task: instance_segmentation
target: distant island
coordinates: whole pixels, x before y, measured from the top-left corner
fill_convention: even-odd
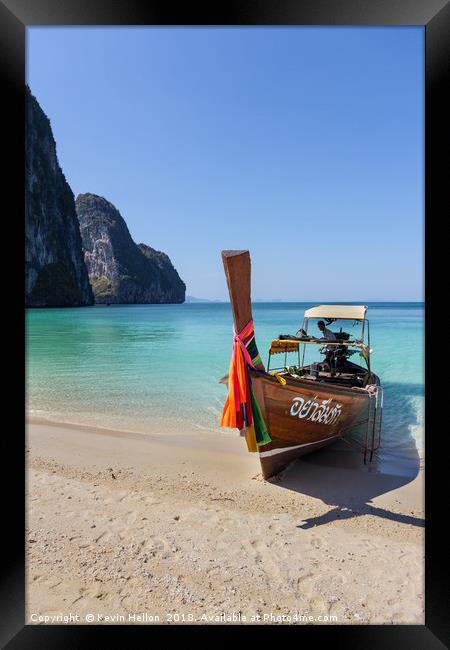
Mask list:
[[[211,299],[199,298],[192,296],[186,296],[186,298],[185,302],[188,303],[217,303],[228,302],[226,301],[219,300],[215,299]]]
[[[131,238],[127,225],[117,209],[103,197],[88,193],[79,195],[76,200],[57,159],[56,146],[49,120],[27,85],[26,90],[26,177],[25,306],[30,307],[55,307],[88,306],[97,303],[184,303],[186,287],[167,255],[143,243],[137,244]]]

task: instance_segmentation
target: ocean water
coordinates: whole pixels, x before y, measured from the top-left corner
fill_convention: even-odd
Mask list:
[[[226,397],[226,387],[218,381],[228,371],[232,338],[232,322],[230,305],[226,303],[191,303],[180,305],[127,305],[64,309],[31,309],[26,313],[26,351],[27,411],[30,415],[55,421],[85,424],[118,430],[162,434],[195,431],[214,436],[236,435],[236,432],[219,428],[220,413]],[[371,303],[367,314],[370,324],[373,370],[380,376],[385,392],[381,461],[408,472],[423,461],[424,413],[424,308],[422,303]],[[304,311],[311,303],[254,303],[253,310],[256,338],[263,361],[267,363],[267,352],[270,341],[281,333],[295,333],[301,324]]]

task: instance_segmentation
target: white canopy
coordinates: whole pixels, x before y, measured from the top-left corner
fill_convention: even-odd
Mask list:
[[[362,320],[365,318],[365,314],[367,310],[367,306],[361,305],[318,305],[305,311],[304,318],[332,318],[339,319]]]

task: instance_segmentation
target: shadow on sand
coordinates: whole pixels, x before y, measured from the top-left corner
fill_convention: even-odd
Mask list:
[[[420,459],[415,440],[411,434],[411,425],[417,424],[417,414],[412,404],[411,397],[422,393],[416,385],[390,383],[385,386],[386,402],[389,406],[385,409],[386,415],[383,428],[382,447],[371,464],[364,465],[361,453],[351,448],[343,441],[339,441],[331,446],[298,459],[280,475],[271,481],[278,486],[287,489],[319,499],[332,508],[322,515],[304,520],[298,527],[304,529],[329,523],[336,520],[369,515],[377,516],[394,521],[424,528],[424,519],[390,510],[390,502],[387,508],[380,507],[371,503],[374,498],[379,497],[408,484],[412,482],[419,473]],[[389,405],[389,396],[393,397]]]

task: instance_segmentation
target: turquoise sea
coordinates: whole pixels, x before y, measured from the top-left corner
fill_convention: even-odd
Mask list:
[[[227,388],[217,382],[228,370],[232,338],[232,323],[230,305],[226,303],[188,303],[181,305],[127,305],[64,309],[31,309],[26,314],[27,351],[27,412],[32,416],[60,422],[78,423],[119,430],[162,434],[195,431],[213,436],[236,435],[235,431],[221,430],[218,424]],[[369,303],[368,315],[371,330],[372,368],[380,376],[385,392],[383,440],[380,462],[407,473],[422,462],[424,427],[424,307],[422,303]],[[267,363],[267,352],[270,341],[281,333],[295,333],[302,323],[304,310],[313,303],[254,303],[253,310],[256,338],[263,361]]]

